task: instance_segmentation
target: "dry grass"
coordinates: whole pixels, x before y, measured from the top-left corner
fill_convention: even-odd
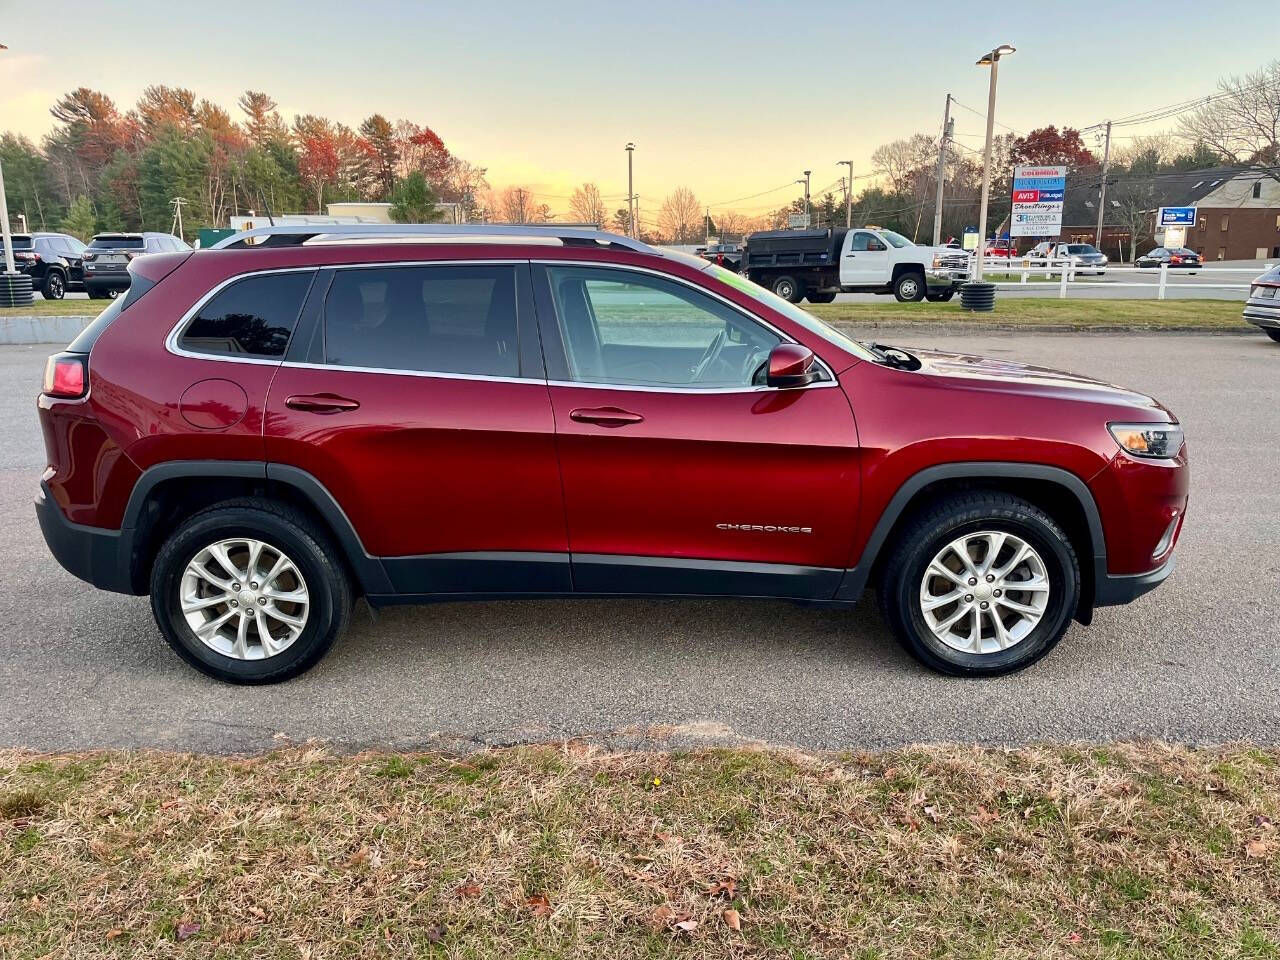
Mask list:
[[[955,747],[836,757],[748,751],[611,755],[574,743],[450,758],[432,755],[337,755],[302,748],[249,759],[118,753],[47,757],[0,751],[0,956],[9,957],[916,957],[1275,957],[1280,948],[1280,752],[1245,749],[1193,750],[1156,744],[990,751]]]
[[[46,300],[37,297],[30,307],[0,308],[0,319],[11,316],[82,316],[95,317],[112,301],[106,300],[92,300],[84,298],[69,298],[61,300]]]
[[[987,315],[962,311],[957,298],[948,303],[898,303],[890,298],[874,303],[838,303],[827,305],[803,305],[806,310],[859,336],[866,335],[860,328],[867,326],[957,326],[1026,328],[1035,327],[1069,330],[1187,330],[1198,331],[1227,330],[1239,332],[1251,329],[1242,319],[1243,302],[1239,300],[1109,300],[1086,298],[1069,299],[1001,297],[998,292],[995,310]]]

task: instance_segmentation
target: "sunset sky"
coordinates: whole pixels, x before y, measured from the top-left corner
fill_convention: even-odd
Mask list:
[[[625,142],[636,142],[636,189],[648,211],[675,185],[690,185],[701,202],[750,213],[778,207],[797,194],[789,183],[811,168],[815,194],[842,176],[837,160],[853,159],[856,173],[867,174],[870,152],[880,143],[916,132],[937,133],[947,92],[973,111],[985,112],[988,73],[973,61],[1002,41],[1019,48],[1001,67],[997,121],[1021,132],[1050,122],[1080,127],[1211,92],[1220,75],[1252,71],[1277,55],[1273,3],[1255,2],[1065,5],[904,2],[636,2],[475,3],[310,2],[60,2],[52,30],[46,5],[1,0],[0,126],[39,138],[53,125],[48,109],[57,96],[80,85],[101,89],[127,109],[148,83],[186,86],[230,109],[246,87],[267,91],[285,114],[318,113],[354,126],[372,111],[431,125],[456,154],[488,168],[492,186],[526,185],[557,211],[575,184],[594,180],[608,199],[626,195]],[[962,107],[955,112],[960,143],[981,147],[982,119]],[[1126,136],[1156,129],[1126,128]]]

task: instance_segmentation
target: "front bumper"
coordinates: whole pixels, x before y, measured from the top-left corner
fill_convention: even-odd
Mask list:
[[[1175,556],[1171,555],[1160,567],[1147,573],[1128,575],[1105,574],[1096,578],[1093,607],[1121,605],[1128,603],[1160,586],[1175,569]]]
[[[46,484],[42,482],[35,500],[37,518],[48,547],[57,561],[71,574],[101,589],[128,594],[137,593],[130,581],[132,546],[132,531],[108,530],[74,523],[68,520],[52,497]]]
[[[957,286],[969,280],[969,271],[949,268],[929,268],[925,271],[926,283],[929,288],[943,288]]]

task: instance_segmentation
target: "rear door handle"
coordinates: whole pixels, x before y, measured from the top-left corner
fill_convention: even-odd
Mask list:
[[[359,401],[329,393],[322,393],[313,395],[297,395],[289,396],[285,402],[286,406],[296,410],[326,414],[330,414],[354,410],[360,406]]]
[[[638,414],[615,407],[603,407],[601,408],[580,408],[572,410],[569,415],[571,419],[577,422],[590,423],[608,427],[619,427],[642,422],[644,418]]]

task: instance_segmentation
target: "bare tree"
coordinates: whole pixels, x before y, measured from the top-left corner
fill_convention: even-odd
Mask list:
[[[1217,95],[1181,120],[1180,134],[1194,144],[1205,144],[1230,162],[1255,169],[1280,182],[1280,60],[1276,60],[1261,69],[1242,78],[1234,77],[1219,81]]]
[[[574,220],[583,223],[592,223],[602,227],[609,221],[597,184],[586,182],[574,190],[569,202],[570,214]]]
[[[1107,203],[1111,208],[1107,213],[1106,221],[1126,229],[1129,236],[1128,262],[1134,261],[1140,243],[1151,238],[1157,200],[1153,180],[1143,177],[1121,181],[1109,191]]]
[[[665,198],[659,210],[658,223],[661,232],[668,241],[675,244],[690,244],[696,242],[704,233],[703,212],[692,190],[684,186],[679,186]]]
[[[521,186],[507,188],[491,196],[490,207],[497,221],[518,224],[528,224],[547,223],[552,219],[549,207],[544,203],[537,203],[529,189]]]

